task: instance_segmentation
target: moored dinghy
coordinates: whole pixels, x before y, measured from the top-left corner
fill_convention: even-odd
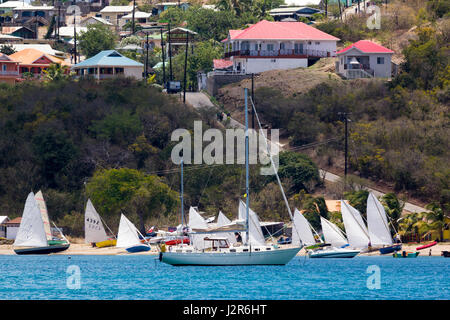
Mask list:
[[[51,237],[51,228],[49,229],[50,233],[47,233],[43,218],[43,213],[44,209],[38,203],[32,191],[28,196],[25,205],[20,226],[13,245],[13,249],[15,253],[20,255],[25,254],[48,254],[63,251],[69,248],[70,244],[63,236],[64,240],[54,240],[52,236],[49,240],[49,234]],[[43,202],[42,192],[39,197]],[[48,216],[46,212],[46,206],[45,209],[45,214]]]
[[[130,222],[122,213],[120,221],[116,247],[121,248],[125,248],[127,252],[133,253],[145,251],[150,251],[150,245],[146,244],[142,244],[138,235],[140,233],[131,221]]]

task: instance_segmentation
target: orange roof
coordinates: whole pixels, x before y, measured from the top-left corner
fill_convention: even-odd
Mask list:
[[[22,64],[29,65],[33,64],[38,60],[43,57],[44,57],[52,62],[50,63],[56,63],[66,65],[70,65],[62,59],[46,54],[43,52],[39,50],[32,48],[27,48],[9,55],[10,58],[21,63]],[[48,63],[37,63],[40,64],[50,64]]]
[[[14,219],[9,221],[4,224],[8,224],[6,225],[10,224],[20,224],[21,222],[22,217],[16,217],[18,218],[14,218]]]

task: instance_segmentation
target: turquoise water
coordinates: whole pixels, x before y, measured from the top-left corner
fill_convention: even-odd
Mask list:
[[[308,259],[304,257],[296,257],[287,266],[194,267],[175,267],[161,263],[153,256],[140,255],[136,256],[73,256],[54,255],[50,256],[0,256],[0,299],[179,299],[207,300],[216,299],[248,299],[252,300],[267,299],[390,299],[450,299],[450,259],[441,257],[419,257],[415,259],[397,259],[390,257],[357,257],[353,259]],[[380,289],[367,289],[367,279],[377,275],[367,271],[368,267],[374,265],[379,268]],[[72,268],[80,271],[79,282],[72,280],[77,277]],[[67,283],[73,288],[79,283],[80,289],[69,289]]]

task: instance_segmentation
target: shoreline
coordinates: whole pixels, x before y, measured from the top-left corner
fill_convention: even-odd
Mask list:
[[[128,253],[125,249],[113,247],[97,248],[87,244],[72,243],[66,251],[51,254],[54,255],[152,255],[154,256],[159,254],[159,252],[156,245],[153,245],[150,251],[135,253]],[[429,256],[429,251],[431,248],[431,256],[441,256],[441,251],[450,251],[450,243],[438,243],[438,244],[430,248],[419,250],[419,257],[425,256]],[[0,245],[0,255],[16,255],[11,245]],[[415,248],[424,244],[403,244],[402,251],[417,251]],[[360,254],[360,256],[381,256],[377,250],[373,252]],[[305,256],[306,254],[303,248],[296,256]],[[383,256],[391,256],[390,254]]]

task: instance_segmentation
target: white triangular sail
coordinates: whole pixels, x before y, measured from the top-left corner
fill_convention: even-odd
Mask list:
[[[104,227],[100,217],[93,205],[90,199],[88,199],[85,212],[85,243],[95,243],[107,240],[108,238]]]
[[[43,222],[41,212],[38,204],[36,201],[35,196],[32,191],[28,196],[25,205],[19,229],[14,242],[14,246],[40,247],[44,247],[48,246],[48,244]]]
[[[217,226],[218,228],[221,227],[231,224],[231,220],[229,220],[220,210],[219,213],[217,220]],[[232,232],[228,232],[230,233],[224,233],[223,236],[227,238],[229,243],[232,244],[236,243],[236,238],[234,233]]]
[[[367,248],[370,241],[369,237],[364,224],[362,218],[359,213],[356,209],[352,210],[350,205],[345,202],[346,201],[341,200],[341,211],[347,237],[349,245],[354,248]]]
[[[303,215],[303,214],[299,212],[297,207],[294,212],[294,216],[292,232],[292,244],[296,245],[300,245],[302,241],[302,243],[307,246],[314,245],[316,242],[311,228],[308,221]]]
[[[373,194],[374,193],[369,193],[367,204],[367,218],[368,230],[371,243],[372,246],[383,245],[392,245],[392,239],[390,231],[386,213],[384,207],[379,201]]]
[[[265,240],[262,231],[258,216],[254,211],[249,208],[249,239],[248,243],[254,245],[265,245]],[[240,199],[239,208],[239,220],[246,220],[246,204]],[[243,243],[246,243],[246,232],[242,232],[241,235]]]
[[[39,207],[43,222],[47,240],[51,240],[53,239],[50,222],[46,205],[46,204],[42,193],[40,189],[35,195],[35,199]]]
[[[136,228],[133,223],[126,218],[125,215],[121,214],[121,216],[118,233],[116,247],[123,248],[127,248],[136,245],[141,244],[138,234],[138,232]]]
[[[340,229],[334,224],[328,220],[322,217],[320,217],[321,220],[322,230],[325,240],[325,242],[330,244],[334,247],[340,247],[345,245],[348,244],[348,243],[344,235]]]
[[[208,225],[206,221],[197,211],[194,207],[190,207],[189,212],[189,221],[188,225],[191,230],[196,229],[197,231],[206,230],[208,229]],[[212,243],[211,241],[204,241],[204,238],[210,236],[210,234],[205,234],[191,234],[190,236],[192,243],[193,247],[199,250],[205,249],[206,248],[211,247]]]

